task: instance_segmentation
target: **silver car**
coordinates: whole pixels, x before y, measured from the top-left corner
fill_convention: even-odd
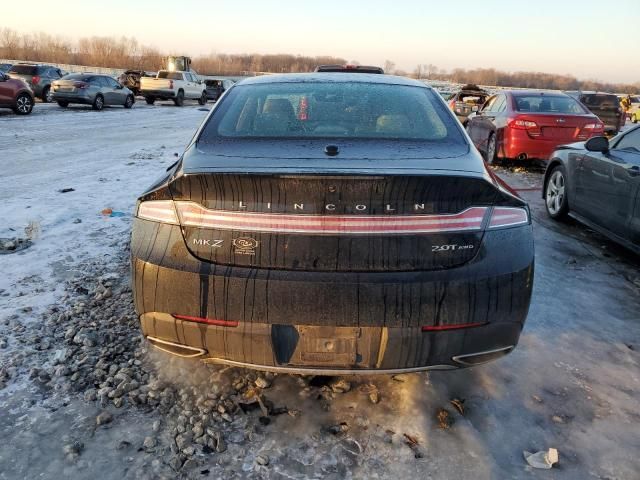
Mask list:
[[[130,109],[136,101],[133,92],[120,84],[113,78],[107,75],[91,74],[84,74],[69,74],[59,80],[53,82],[52,86],[53,94],[53,100],[57,102],[61,107],[66,107],[72,103],[91,105],[94,110],[102,110],[104,106],[111,105],[120,105]]]

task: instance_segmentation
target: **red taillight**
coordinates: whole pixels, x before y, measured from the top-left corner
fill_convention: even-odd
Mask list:
[[[172,89],[174,88],[174,84],[173,80],[169,80],[169,88]]]
[[[502,228],[528,224],[529,220],[527,209],[516,207],[494,207],[492,211],[490,220],[487,229],[493,229]]]
[[[308,120],[308,101],[306,96],[302,96],[299,101],[298,115],[298,119],[302,121],[304,121]]]
[[[536,122],[519,117],[515,117],[508,120],[507,124],[509,128],[520,130],[526,130],[530,136],[540,136],[541,132],[540,128]]]
[[[36,75],[32,77],[32,84],[35,85],[39,84],[41,77]]]
[[[422,326],[421,328],[422,332],[435,332],[453,330],[464,329],[468,328],[479,327],[487,324],[487,322],[471,322],[473,323],[457,324],[444,325]]]
[[[177,319],[182,320],[211,325],[217,326],[228,327],[237,327],[239,323],[238,321],[231,321],[216,319],[214,319],[199,317],[190,316],[174,314],[172,316]]]
[[[85,82],[74,82],[74,87],[80,89],[85,89],[89,87],[89,84]]]
[[[449,103],[449,107],[453,110],[455,110],[456,102],[455,100],[451,100]]]
[[[173,201],[169,200],[157,200],[153,201],[140,202],[137,213],[137,217],[142,219],[177,225],[178,222]]]
[[[589,138],[592,136],[601,135],[604,131],[604,125],[600,122],[596,122],[594,123],[590,123],[583,126],[579,133],[578,137],[585,139]]]

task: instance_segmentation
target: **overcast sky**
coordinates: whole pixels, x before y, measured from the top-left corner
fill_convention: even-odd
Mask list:
[[[194,56],[204,53],[288,53],[310,55],[332,55],[365,63],[382,65],[386,59],[394,61],[398,67],[411,72],[418,63],[435,65],[448,70],[453,68],[491,67],[511,71],[521,70],[571,74],[579,78],[623,82],[640,82],[640,0],[477,0],[440,0],[436,1],[418,0],[232,0],[112,0],[72,2],[53,2],[49,0],[30,0],[28,6],[12,1],[2,8],[0,27],[9,27],[22,32],[43,31],[73,39],[84,36],[135,36],[140,43],[158,47],[163,51]]]

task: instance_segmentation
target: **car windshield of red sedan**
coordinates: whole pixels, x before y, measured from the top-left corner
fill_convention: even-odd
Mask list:
[[[568,96],[532,95],[522,95],[520,96],[515,96],[516,110],[520,112],[547,113],[574,114],[585,114],[589,112],[576,100]]]
[[[446,109],[436,93],[427,88],[401,85],[358,82],[283,82],[278,83],[238,86],[230,91],[205,128],[201,140],[207,142],[222,138],[312,138],[325,137],[355,139],[375,138],[464,144],[464,139],[454,117]]]

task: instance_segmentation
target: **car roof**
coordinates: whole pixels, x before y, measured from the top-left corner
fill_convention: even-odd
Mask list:
[[[413,86],[431,89],[431,87],[422,82],[404,77],[381,74],[353,73],[344,73],[314,72],[310,73],[280,74],[252,77],[239,81],[236,85],[272,84],[279,83],[288,83],[323,82],[330,83],[334,82],[347,83],[368,83]]]

